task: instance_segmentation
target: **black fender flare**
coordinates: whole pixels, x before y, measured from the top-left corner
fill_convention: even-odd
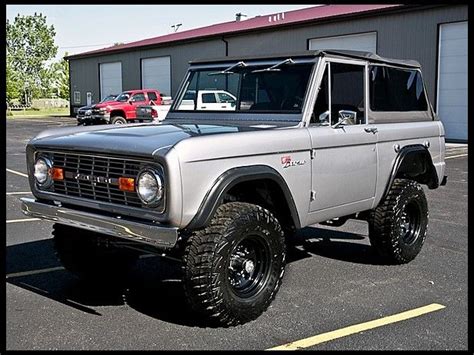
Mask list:
[[[427,148],[423,145],[419,144],[414,145],[407,145],[402,148],[395,159],[387,186],[386,186],[381,199],[385,198],[393,182],[397,176],[409,176],[419,183],[426,184],[430,190],[439,187],[439,180],[430,154]]]
[[[221,203],[224,196],[230,189],[239,183],[246,181],[269,179],[277,183],[283,192],[284,196],[289,208],[294,225],[297,229],[301,228],[298,214],[294,200],[288,186],[282,176],[274,169],[269,166],[263,165],[248,166],[233,168],[226,171],[218,177],[209,191],[208,191],[201,204],[198,211],[186,228],[187,229],[198,229],[207,226]]]

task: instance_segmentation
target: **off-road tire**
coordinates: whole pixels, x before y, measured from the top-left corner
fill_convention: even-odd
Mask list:
[[[113,116],[111,119],[111,124],[127,124],[127,120],[124,118],[120,116]]]
[[[102,244],[98,245],[97,238],[104,238],[104,236],[94,232],[59,224],[53,224],[53,243],[56,254],[59,260],[66,269],[82,280],[108,282],[113,282],[124,278],[129,270],[134,264],[138,258],[138,253],[131,251]]]
[[[271,212],[257,205],[238,202],[222,204],[217,210],[209,225],[204,229],[193,232],[186,242],[183,259],[184,292],[191,308],[207,318],[210,324],[214,324],[222,326],[232,326],[253,320],[266,310],[274,298],[280,286],[284,273],[286,254],[284,234],[278,221]],[[235,256],[240,252],[243,245],[251,245],[261,243],[260,261],[255,262],[254,274],[249,275],[250,280],[254,277],[259,280],[258,271],[265,275],[253,290],[254,293],[243,294],[235,285],[235,277],[237,273],[231,266],[236,261]],[[240,262],[248,259],[242,258],[236,263],[246,270]],[[267,251],[269,258],[265,257]]]
[[[428,207],[426,198],[422,187],[415,181],[404,179],[395,179],[387,195],[375,210],[369,219],[369,235],[370,243],[381,256],[390,264],[401,264],[406,263],[414,259],[419,253],[425,241],[428,223]]]

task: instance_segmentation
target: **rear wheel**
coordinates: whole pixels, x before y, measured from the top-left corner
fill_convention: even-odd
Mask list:
[[[220,325],[235,325],[255,319],[266,310],[278,291],[283,276],[286,256],[284,235],[277,219],[267,210],[259,206],[247,203],[234,202],[221,205],[207,228],[193,233],[188,239],[184,255],[184,287],[189,302],[192,308]]]
[[[60,224],[54,224],[53,229],[53,237],[54,247],[58,258],[64,267],[78,277],[85,280],[100,281],[115,281],[125,276],[138,258],[138,254],[132,251],[111,246],[104,243],[104,236],[98,233],[68,226]]]
[[[369,237],[371,244],[389,263],[400,264],[406,263],[414,259],[420,252],[425,240],[426,236],[428,221],[428,210],[427,201],[422,187],[415,181],[404,179],[395,179],[386,197],[375,210],[369,221]]]
[[[126,119],[120,116],[115,116],[111,118],[111,124],[127,124],[127,123]]]

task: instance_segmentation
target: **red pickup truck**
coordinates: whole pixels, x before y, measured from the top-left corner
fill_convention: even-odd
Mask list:
[[[158,90],[150,89],[143,89],[139,90],[128,90],[123,92],[112,101],[95,104],[92,109],[92,116],[95,122],[100,121],[113,124],[123,124],[142,121],[141,119],[137,119],[136,110],[138,106],[147,105],[162,105],[162,98],[160,93]]]

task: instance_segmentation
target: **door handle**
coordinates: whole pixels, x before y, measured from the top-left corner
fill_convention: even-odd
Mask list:
[[[374,134],[378,132],[377,128],[375,127],[366,127],[364,128],[365,132],[369,133],[373,133]]]

